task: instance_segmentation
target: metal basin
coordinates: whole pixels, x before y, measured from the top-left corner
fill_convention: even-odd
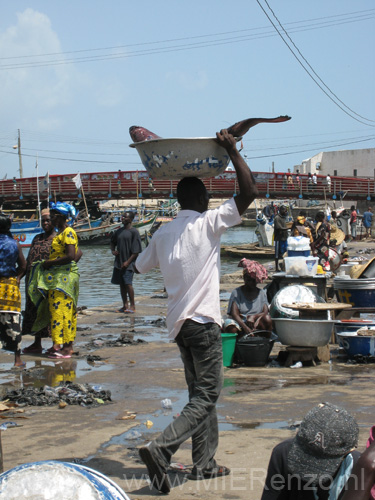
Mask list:
[[[178,179],[191,176],[203,178],[204,177],[214,177],[224,172],[229,163],[230,159],[226,149],[221,146],[217,143],[215,138],[175,138],[163,139],[161,138],[130,144],[130,147],[136,148],[142,162],[149,174],[153,178]]]
[[[273,320],[276,332],[282,344],[291,346],[312,347],[324,346],[329,342],[334,324],[334,320],[315,320],[317,321],[286,318],[275,318]]]

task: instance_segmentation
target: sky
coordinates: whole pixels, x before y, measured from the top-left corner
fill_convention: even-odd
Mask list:
[[[284,172],[321,151],[375,148],[374,37],[375,4],[373,0],[317,0],[310,2],[295,0],[238,0],[234,2],[219,0],[193,0],[186,2],[171,0],[132,2],[128,0],[17,0],[11,1],[1,0],[0,25],[0,178],[19,176],[18,133],[19,129],[24,177],[36,175],[36,157],[39,175],[127,170],[144,170],[135,150],[130,148],[129,126],[140,125],[163,137],[211,137],[218,131],[244,118],[288,115],[293,118],[286,123],[257,125],[244,136],[242,153],[253,171],[277,171]]]

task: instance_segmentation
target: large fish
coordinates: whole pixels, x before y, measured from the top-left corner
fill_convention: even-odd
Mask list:
[[[143,127],[137,126],[131,126],[129,129],[130,136],[134,143],[150,140],[155,139],[162,138],[147,129]]]
[[[247,133],[249,129],[256,125],[260,123],[276,123],[288,121],[292,118],[284,114],[284,116],[280,116],[275,118],[251,118],[247,119],[237,122],[226,130],[235,137],[239,138],[243,136]]]
[[[277,123],[287,121],[292,118],[286,115],[273,118],[251,118],[240,121],[231,126],[226,130],[236,138],[240,138],[247,133],[248,130],[259,123]],[[137,126],[131,126],[129,129],[130,136],[134,143],[155,139],[160,139],[161,137],[155,134],[147,129],[143,127]]]

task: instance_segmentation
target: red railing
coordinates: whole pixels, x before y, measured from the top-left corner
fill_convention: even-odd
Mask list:
[[[331,184],[330,188],[326,185],[325,176],[317,176],[317,185],[309,184],[307,175],[299,175],[299,184],[294,176],[292,184],[285,182],[284,173],[275,173],[253,172],[259,192],[259,198],[276,198],[333,199],[339,199],[344,195],[347,200],[375,200],[375,179],[356,177],[331,177]],[[163,199],[176,197],[176,189],[178,181],[155,179],[151,180],[146,172],[99,172],[95,173],[80,174],[85,196],[94,200],[119,199],[154,198]],[[37,201],[37,181],[36,177],[0,181],[0,203],[16,201]],[[216,177],[203,180],[208,190],[213,198],[229,197],[238,192],[238,184],[235,172],[226,172]],[[51,175],[49,179],[49,193],[52,198],[61,198],[65,200],[74,200],[82,196],[72,180],[75,174]],[[46,199],[47,192],[40,192],[41,199]]]

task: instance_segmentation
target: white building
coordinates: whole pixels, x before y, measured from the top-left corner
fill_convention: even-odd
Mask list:
[[[375,178],[375,147],[368,149],[347,150],[337,151],[321,152],[310,158],[303,161],[301,165],[296,165],[293,169],[294,173],[298,171],[302,174],[314,173],[324,175],[351,177],[358,177]]]

